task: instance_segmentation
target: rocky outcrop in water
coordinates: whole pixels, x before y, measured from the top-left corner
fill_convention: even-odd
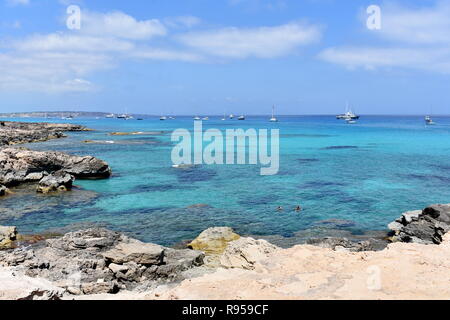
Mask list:
[[[100,228],[92,228],[82,231],[68,233],[60,238],[48,240],[43,244],[32,247],[27,247],[5,252],[0,252],[0,265],[7,267],[14,267],[28,277],[48,279],[55,285],[74,295],[86,294],[113,293],[123,290],[144,289],[153,286],[156,282],[182,280],[183,272],[193,267],[203,265],[203,252],[186,249],[181,251],[138,241],[116,232]]]
[[[8,191],[8,190],[4,185],[0,185],[0,197],[7,195]]]
[[[55,192],[62,192],[71,190],[75,177],[61,170],[50,175],[46,176],[40,180],[37,188],[37,192],[45,194]]]
[[[71,155],[60,152],[46,152],[34,151],[22,148],[4,148],[0,150],[0,184],[7,186],[11,186],[26,182],[34,182],[39,181],[48,175],[61,170],[77,178],[108,178],[111,174],[111,170],[109,166],[106,162],[91,156],[79,156]]]
[[[0,121],[0,147],[9,145],[45,141],[65,137],[63,132],[68,131],[88,131],[89,129],[81,125],[69,124],[41,123],[14,122],[4,121]]]
[[[408,242],[426,244],[438,244],[442,243],[444,234],[450,231],[450,205],[435,204],[428,207],[421,211],[412,211],[404,213],[400,218],[388,225],[392,233],[392,241]]]

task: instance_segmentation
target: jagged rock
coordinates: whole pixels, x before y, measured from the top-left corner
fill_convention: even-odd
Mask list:
[[[450,205],[443,205],[439,204],[430,206],[421,211],[413,211],[404,213],[401,217],[388,226],[391,231],[392,241],[411,242],[425,244],[439,244],[443,241],[443,237],[450,229]]]
[[[264,240],[256,240],[252,238],[240,238],[240,239],[230,242],[220,258],[220,265],[226,268],[238,268],[250,270],[255,269],[255,264],[263,259],[268,257],[268,255],[279,248]]]
[[[47,193],[55,192],[60,191],[62,192],[71,190],[75,177],[63,171],[58,171],[53,174],[46,176],[40,180],[37,188],[37,192],[46,194]]]
[[[0,267],[0,300],[59,300],[65,291],[61,288],[55,286],[50,282],[44,279],[37,279],[26,276],[10,268],[4,268]]]
[[[342,250],[349,251],[357,252],[364,251],[371,251],[378,247],[376,239],[371,239],[364,241],[357,242],[351,241],[346,238],[324,237],[326,238],[313,238],[307,240],[307,244],[317,246],[324,248],[328,248],[337,251],[344,251]]]
[[[5,186],[1,185],[0,186],[0,197],[7,195],[8,191],[8,190]]]
[[[72,294],[83,294],[114,293],[121,289],[132,289],[139,286],[148,286],[156,281],[167,280],[183,279],[183,272],[189,269],[203,264],[203,253],[198,251],[169,249],[158,245],[144,243],[116,232],[101,228],[93,228],[85,230],[68,233],[59,238],[47,240],[43,243],[30,247],[22,247],[18,249],[6,252],[0,252],[0,266],[22,268],[27,276],[44,278],[53,282],[56,286],[66,289]]]
[[[16,241],[17,232],[16,227],[12,226],[0,226],[0,248],[8,248],[15,239]]]
[[[54,173],[61,170],[78,178],[108,178],[111,174],[111,170],[107,163],[101,160],[91,156],[80,156],[70,155],[60,152],[46,152],[34,151],[22,148],[4,148],[0,150],[0,184],[8,186],[15,185],[26,182],[40,181],[46,175]]]
[[[50,139],[55,139],[64,137],[63,131],[87,131],[88,129],[83,126],[71,124],[38,123],[16,122],[2,121],[0,128],[0,146],[43,141],[46,141]]]

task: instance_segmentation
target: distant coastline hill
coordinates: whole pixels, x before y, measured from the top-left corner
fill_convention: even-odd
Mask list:
[[[68,116],[75,117],[104,117],[109,113],[101,112],[90,112],[68,111],[54,111],[50,112],[41,111],[37,112],[27,112],[5,113],[0,113],[0,118],[55,118],[70,117]]]

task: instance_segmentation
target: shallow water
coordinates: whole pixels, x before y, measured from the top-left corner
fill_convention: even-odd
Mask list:
[[[85,125],[97,131],[69,134],[69,138],[27,145],[36,150],[57,150],[83,155],[93,155],[105,160],[112,166],[114,176],[107,180],[77,180],[76,184],[87,192],[76,197],[65,195],[54,196],[51,200],[29,194],[9,197],[1,202],[0,223],[18,226],[22,233],[34,233],[67,226],[94,222],[125,232],[142,240],[167,245],[195,237],[200,231],[212,226],[232,226],[239,234],[293,236],[296,232],[316,227],[321,221],[331,219],[348,220],[333,227],[359,234],[369,230],[384,230],[386,225],[405,211],[422,208],[431,203],[450,203],[450,118],[442,117],[433,118],[439,125],[426,127],[422,117],[365,116],[355,125],[349,125],[330,116],[279,117],[280,123],[269,123],[266,117],[248,117],[246,121],[220,121],[220,117],[211,117],[211,121],[203,122],[204,129],[257,128],[280,128],[280,172],[274,176],[259,176],[259,166],[239,165],[206,165],[183,169],[172,168],[170,132],[177,128],[193,129],[192,117],[179,117],[175,120],[160,121],[156,117],[142,121],[110,119],[76,119],[71,122]],[[111,136],[109,132],[136,131],[153,132],[147,135]],[[83,140],[114,141],[118,143],[84,143]],[[292,209],[300,204],[305,210],[298,214]],[[277,206],[284,206],[285,212],[276,212]],[[208,206],[189,207],[196,204],[204,204]],[[38,121],[43,119],[29,119],[26,121]],[[27,212],[17,216],[18,211]]]

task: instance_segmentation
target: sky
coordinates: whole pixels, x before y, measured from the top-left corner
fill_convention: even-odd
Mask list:
[[[239,114],[269,114],[274,104],[277,114],[335,114],[344,112],[347,101],[359,114],[450,114],[450,0],[356,1],[328,0],[106,0],[0,0],[0,112],[53,111],[90,111],[188,115]],[[379,29],[367,28],[367,20],[372,17],[366,8],[376,4],[381,10]],[[74,5],[80,9],[80,20],[69,9]]]

